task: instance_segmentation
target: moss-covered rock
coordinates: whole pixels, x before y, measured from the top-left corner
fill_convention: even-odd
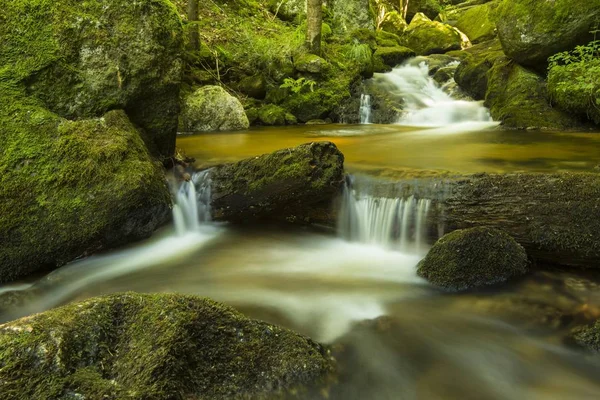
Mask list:
[[[123,111],[111,111],[100,118],[74,121],[66,120],[48,111],[36,100],[20,96],[17,90],[13,96],[0,96],[0,243],[0,282],[10,281],[44,268],[60,266],[75,258],[103,248],[119,245],[132,240],[148,237],[157,226],[168,218],[170,199],[161,167],[153,161],[137,131]]]
[[[287,149],[214,168],[211,173],[212,183],[212,199],[213,219],[218,220],[226,220],[234,222],[254,221],[258,219],[306,223],[326,220],[330,212],[334,196],[339,192],[343,179],[343,155],[332,142],[314,142]]]
[[[460,34],[455,28],[436,21],[432,21],[424,15],[419,13],[412,20],[407,29],[403,38],[405,45],[413,50],[420,55],[425,55],[437,53],[444,53],[453,50],[458,50],[462,48],[463,41]]]
[[[294,67],[297,71],[302,72],[308,72],[316,74],[319,74],[325,71],[328,67],[327,61],[317,55],[311,54],[306,53],[294,59]]]
[[[505,57],[496,61],[493,67],[488,71],[488,87],[485,99],[485,104],[489,109],[494,120],[501,121],[504,126],[518,129],[533,128],[555,129],[559,130],[581,128],[581,123],[577,118],[556,108],[551,107],[548,98],[545,79],[532,72]]]
[[[398,35],[402,35],[407,28],[407,24],[398,11],[392,11],[385,14],[383,19],[379,27],[384,31]]]
[[[425,15],[430,19],[434,19],[439,13],[442,9],[438,0],[409,0],[408,3],[406,15],[406,20],[410,23],[419,12]]]
[[[0,81],[8,81],[27,89],[28,94],[38,97],[50,111],[68,119],[100,117],[109,110],[124,109],[132,121],[147,131],[149,148],[164,156],[170,156],[174,150],[179,108],[178,98],[182,64],[180,59],[183,43],[181,20],[172,4],[165,0],[146,0],[134,1],[112,0],[103,2],[68,0],[47,1],[35,0],[8,1],[4,6],[0,26]]]
[[[544,1],[520,0],[505,0],[499,5],[497,23],[498,35],[507,56],[526,66],[530,66],[539,70],[545,69],[548,57],[558,52],[572,49],[575,45],[589,42],[594,37],[590,32],[597,24],[600,17],[600,0],[566,0]]]
[[[247,95],[256,99],[264,99],[266,95],[267,87],[267,81],[263,75],[258,74],[253,76],[246,77],[241,80],[239,84],[239,88],[241,92]]]
[[[396,34],[381,30],[375,31],[375,40],[376,46],[383,47],[393,47],[398,46],[402,44],[401,37]]]
[[[572,62],[567,65],[555,65],[550,68],[548,75],[548,91],[552,102],[565,111],[586,117],[600,125],[600,58],[595,57],[577,62]]]
[[[469,37],[470,41],[474,44],[493,39],[496,35],[495,12],[499,3],[493,2],[472,7],[463,13],[457,21],[455,26]]]
[[[285,125],[286,123],[286,110],[278,106],[273,104],[269,104],[262,107],[258,110],[258,119],[261,124],[270,126]]]
[[[487,91],[488,83],[488,73],[497,60],[505,58],[499,39],[494,41],[478,44],[464,51],[461,62],[455,72],[454,78],[460,87],[476,100],[484,100]]]
[[[309,339],[282,328],[245,317],[231,308],[204,298],[174,294],[147,294],[125,293],[86,300],[15,321],[0,326],[0,382],[4,399],[44,400],[53,398],[120,399],[165,399],[188,398],[223,399],[272,399],[285,398],[304,393],[325,380],[334,367],[327,349]]]
[[[205,86],[196,90],[184,98],[180,118],[180,129],[187,132],[202,131],[227,131],[248,129],[249,122],[242,105],[239,100],[228,93],[221,86]]]
[[[418,265],[417,274],[438,287],[454,291],[481,287],[506,281],[510,278],[524,274],[527,270],[527,255],[525,251],[511,236],[500,230],[482,227],[454,231],[444,236],[437,241],[425,257]]]
[[[413,50],[403,46],[396,46],[394,47],[380,47],[375,51],[374,56],[376,58],[381,58],[382,62],[387,66],[394,67],[400,64],[409,58],[414,57],[415,53]]]
[[[573,329],[568,338],[572,342],[578,346],[584,349],[593,353],[600,353],[600,320],[590,325],[577,327]]]

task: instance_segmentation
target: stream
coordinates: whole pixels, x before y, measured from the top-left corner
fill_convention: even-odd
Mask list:
[[[201,173],[195,174],[195,185],[185,183],[177,191],[173,226],[165,227],[150,239],[125,248],[76,261],[44,276],[0,287],[0,295],[13,294],[12,304],[0,314],[0,322],[42,311],[72,301],[122,291],[187,293],[205,296],[231,305],[251,317],[276,323],[332,345],[343,374],[332,399],[478,399],[600,399],[600,360],[577,352],[561,340],[570,320],[600,317],[600,277],[596,274],[554,269],[538,270],[519,280],[497,288],[460,294],[442,294],[416,275],[416,265],[431,245],[422,233],[428,202],[422,199],[382,199],[346,192],[337,234],[279,225],[236,227],[211,222]],[[600,164],[600,136],[587,133],[501,131],[484,121],[470,121],[436,127],[396,125],[323,125],[252,129],[246,132],[218,133],[179,136],[178,146],[195,159],[197,168],[237,160],[315,140],[332,140],[344,154],[348,171],[376,177],[396,177],[408,170],[447,171],[464,173],[487,172],[597,171]]]

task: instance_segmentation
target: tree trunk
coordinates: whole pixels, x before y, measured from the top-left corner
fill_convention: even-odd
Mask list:
[[[306,46],[309,52],[316,55],[321,55],[321,38],[322,16],[322,0],[307,0],[307,23]]]
[[[401,16],[406,20],[407,10],[409,0],[400,0],[399,3],[399,8]]]
[[[198,4],[198,0],[188,0],[188,10],[189,34],[189,46],[190,50],[197,51],[200,47],[200,41],[198,27],[197,23],[196,23],[199,19]]]

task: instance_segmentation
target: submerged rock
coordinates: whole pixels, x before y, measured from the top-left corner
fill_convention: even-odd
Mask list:
[[[334,197],[339,191],[343,182],[343,155],[332,142],[314,142],[237,162],[216,167],[211,171],[212,187],[212,206],[214,219],[238,222],[261,220],[283,221],[307,223],[328,220]]]
[[[419,55],[427,55],[437,53],[444,53],[453,50],[461,50],[463,42],[460,34],[455,28],[436,21],[432,21],[424,15],[419,13],[412,20],[407,29],[403,38],[406,46],[412,49]]]
[[[109,110],[124,109],[132,121],[146,131],[147,145],[156,155],[169,156],[174,152],[179,106],[179,88],[181,81],[183,38],[181,20],[172,4],[165,0],[114,0],[102,2],[91,1],[57,0],[52,2],[10,1],[3,5],[2,27],[0,31],[0,81],[12,81],[15,85],[25,86],[28,94],[42,100],[46,108],[62,117],[73,119],[100,117]]]
[[[219,86],[204,86],[189,94],[184,100],[182,110],[180,117],[181,129],[187,132],[220,131],[244,130],[249,128],[249,122],[243,107],[239,100],[228,93],[226,90]]]
[[[600,0],[566,0],[544,1],[518,0],[505,0],[499,5],[497,23],[498,35],[507,56],[524,65],[543,70],[546,66],[548,57],[559,52],[572,49],[578,44],[586,43],[593,39],[592,31],[597,24],[600,17]]]
[[[66,120],[40,106],[35,100],[15,95],[0,98],[0,183],[0,282],[7,282],[39,270],[55,267],[100,249],[119,245],[150,236],[154,229],[169,218],[170,196],[161,166],[154,162],[136,129],[123,111],[110,111],[100,118],[74,121]]]
[[[147,294],[125,293],[91,299],[0,325],[0,387],[4,400],[19,399],[43,400],[52,398],[127,399],[163,399],[186,398],[221,399],[274,399],[296,396],[323,382],[333,369],[332,359],[324,347],[310,339],[273,325],[249,319],[231,308],[204,298],[174,294]]]
[[[418,265],[417,274],[436,286],[453,291],[476,288],[503,282],[513,277],[521,275],[527,272],[527,255],[524,249],[508,234],[497,229],[481,227],[454,231],[444,236],[437,241],[422,261]]]

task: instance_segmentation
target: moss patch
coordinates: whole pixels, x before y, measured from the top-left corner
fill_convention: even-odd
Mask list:
[[[75,398],[146,399],[196,398],[217,399],[252,399],[290,398],[296,394],[305,393],[308,387],[322,382],[334,368],[325,348],[309,339],[279,327],[248,319],[231,308],[200,297],[170,294],[149,295],[126,293],[90,299],[0,326],[0,374],[4,398],[40,400],[70,396]]]
[[[396,46],[394,47],[379,47],[374,54],[374,57],[381,58],[382,62],[390,67],[394,67],[400,64],[409,58],[414,57],[415,53],[413,50],[406,47],[400,46]]]
[[[456,23],[456,27],[467,35],[472,43],[478,43],[492,39],[496,36],[495,13],[498,3],[494,2],[472,7],[462,14]]]

